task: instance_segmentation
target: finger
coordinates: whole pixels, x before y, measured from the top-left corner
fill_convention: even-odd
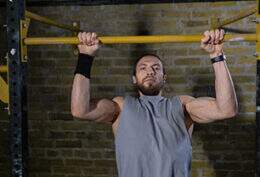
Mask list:
[[[81,36],[83,45],[86,45],[86,32],[83,32]]]
[[[220,31],[220,43],[222,43],[224,39],[225,33],[225,32],[222,28]]]
[[[205,43],[204,44],[208,42],[210,39],[209,31],[205,31],[204,33],[204,37],[201,39],[201,43]]]
[[[97,33],[94,33],[94,44],[101,44],[101,42],[98,37]]]
[[[96,33],[92,33],[92,38],[94,41],[97,37],[97,34]]]
[[[98,44],[99,42],[98,36],[97,33],[94,33],[94,44]]]
[[[214,30],[211,30],[210,33],[210,38],[209,43],[211,43],[212,44],[215,40],[215,35]]]
[[[79,44],[82,44],[83,42],[82,32],[79,32],[78,34]]]
[[[91,44],[94,45],[95,43],[95,41],[97,37],[96,33],[92,33],[91,36]]]
[[[89,31],[86,35],[86,44],[90,46],[91,44],[91,33]]]
[[[215,31],[215,37],[214,44],[218,44],[220,40],[219,38],[220,36],[220,32],[217,28]]]
[[[79,41],[80,43],[81,41],[81,32],[79,32],[77,36]]]

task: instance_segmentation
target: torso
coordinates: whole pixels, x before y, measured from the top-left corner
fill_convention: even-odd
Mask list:
[[[189,98],[189,97],[184,96],[180,96],[180,99],[182,103],[184,111],[187,119],[186,124],[187,129],[191,138],[192,135],[193,127],[193,122],[189,116],[185,111],[185,104],[190,101]],[[120,113],[117,118],[115,122],[112,125],[112,130],[115,137],[115,133],[116,134],[120,119],[121,112],[123,108],[124,99],[122,97],[121,99],[113,100],[119,105],[120,109]]]

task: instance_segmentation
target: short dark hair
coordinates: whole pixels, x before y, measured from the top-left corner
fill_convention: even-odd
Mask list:
[[[136,68],[138,63],[142,58],[147,56],[151,56],[155,57],[161,61],[162,65],[163,69],[162,67],[163,71],[163,74],[165,74],[165,70],[163,64],[163,62],[159,56],[155,54],[151,53],[148,53],[144,54],[137,58],[134,63],[133,74],[134,77],[136,74]]]

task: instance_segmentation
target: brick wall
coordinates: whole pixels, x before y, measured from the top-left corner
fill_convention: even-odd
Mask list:
[[[53,46],[35,46],[29,48],[29,83],[28,94],[29,144],[30,148],[29,167],[29,177],[59,177],[63,176],[70,177],[86,176],[91,177],[113,177],[117,175],[115,160],[114,141],[111,126],[94,122],[74,120],[70,113],[70,95],[76,59],[71,46],[57,45]],[[255,51],[255,42],[231,42],[225,44],[225,52],[228,59],[227,63],[233,78],[239,102],[239,114],[235,119],[216,122],[211,124],[195,125],[193,137],[193,148],[192,177],[248,177],[254,175],[255,143],[255,86],[256,60],[253,55]],[[94,6],[88,7],[73,6],[59,7],[29,8],[33,12],[50,17],[64,23],[72,23],[75,19],[80,21],[83,30],[97,32],[100,36],[113,35],[141,35],[164,34],[201,34],[208,29],[213,17],[226,18],[238,13],[241,9],[245,9],[255,4],[252,0],[245,2],[205,3],[171,4],[121,5]],[[183,94],[195,96],[214,96],[214,76],[212,66],[206,53],[200,49],[198,43],[187,44],[181,43],[174,44],[104,45],[100,50],[94,62],[91,84],[91,97],[96,98],[111,98],[115,96],[135,93],[131,83],[131,73],[133,61],[140,53],[154,52],[162,57],[166,68],[168,79],[163,95],[168,96]],[[30,36],[70,36],[70,32],[32,22],[30,29]],[[228,26],[229,28],[250,31],[255,31],[255,25],[252,21],[254,15]],[[0,130],[1,157],[7,157],[5,147],[7,140],[5,131]],[[2,168],[0,163],[0,173],[8,174],[7,168]],[[7,126],[6,120],[1,120],[0,125]]]

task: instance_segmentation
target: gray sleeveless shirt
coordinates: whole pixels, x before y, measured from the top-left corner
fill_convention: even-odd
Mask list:
[[[119,123],[115,137],[116,160],[117,164],[118,174],[119,177],[188,177],[190,173],[192,151],[191,140],[185,125],[185,118],[182,106],[178,96],[167,98],[157,95],[159,96],[143,96],[136,98],[127,95],[124,100],[123,109],[121,113]]]

